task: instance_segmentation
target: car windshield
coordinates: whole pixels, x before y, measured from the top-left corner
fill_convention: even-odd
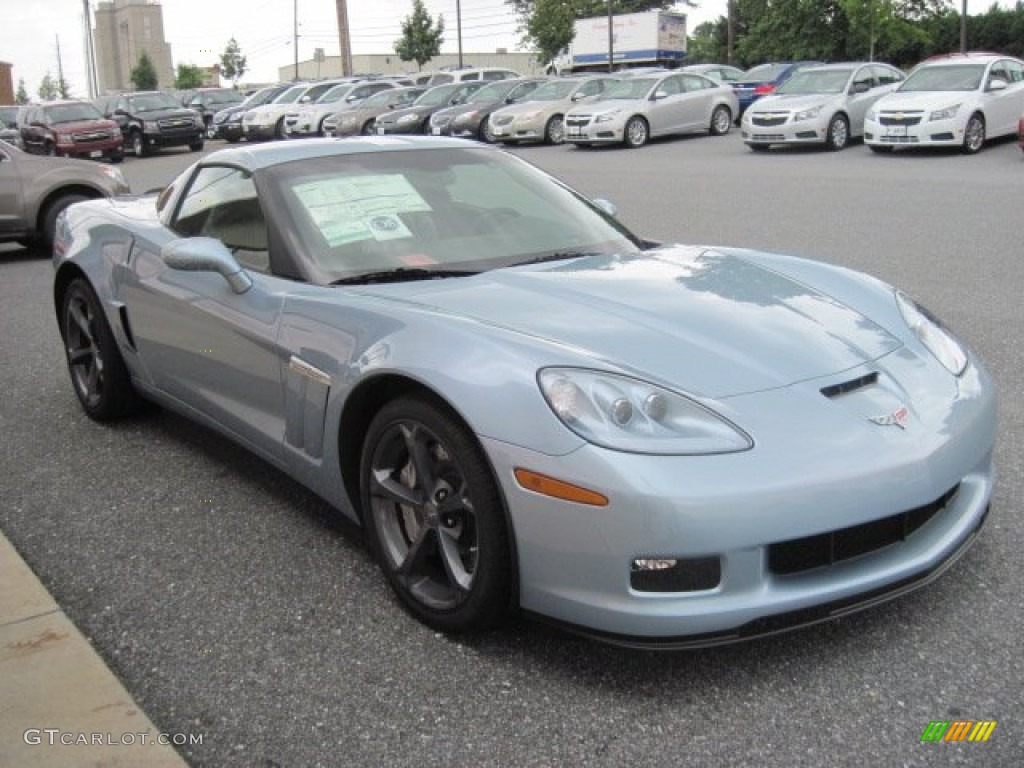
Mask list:
[[[354,84],[342,84],[333,87],[321,95],[316,101],[317,104],[333,103],[340,100],[353,90]]]
[[[232,90],[219,91],[208,93],[208,102],[211,104],[231,104],[240,103],[244,100],[242,96],[239,92]]]
[[[958,64],[956,65],[924,66],[909,75],[898,90],[902,92],[960,91],[970,91],[977,90],[981,84],[986,64]]]
[[[103,119],[102,115],[94,105],[85,102],[79,103],[48,106],[45,111],[51,123],[58,124]]]
[[[638,253],[639,241],[617,222],[561,184],[519,158],[490,149],[466,147],[356,153],[314,158],[274,166],[261,173],[270,178],[262,185],[278,191],[273,202],[279,205],[305,257],[309,259],[316,282],[328,283],[402,269],[407,273],[475,272],[549,259],[566,259],[585,254]]]
[[[509,81],[503,82],[496,82],[486,86],[475,92],[465,101],[468,103],[481,103],[497,101],[504,99],[508,94],[518,83],[514,83]]]
[[[430,107],[447,105],[455,93],[461,86],[455,83],[448,84],[434,87],[423,93],[414,103],[415,106],[423,106]]]
[[[415,96],[415,94],[407,91],[396,91],[392,89],[387,89],[374,94],[370,96],[362,102],[361,106],[366,108],[385,107],[389,104],[394,102],[405,103]]]
[[[12,128],[16,127],[16,120],[18,109],[18,107],[0,107],[0,124]]]
[[[181,109],[181,105],[172,97],[168,94],[158,92],[156,93],[138,94],[129,97],[129,101],[134,112],[140,113],[170,109]]]
[[[281,88],[268,88],[256,92],[247,97],[242,105],[249,107],[259,106],[269,102],[282,93]]]
[[[568,98],[575,88],[579,86],[579,81],[563,80],[547,82],[539,87],[531,94],[530,101],[553,101],[562,100]]]
[[[852,72],[852,68],[839,69],[801,70],[796,73],[775,91],[776,94],[831,94],[842,93],[846,88],[847,83]]]
[[[747,82],[772,82],[785,72],[790,65],[785,63],[778,63],[774,64],[764,64],[756,66],[745,72],[741,79]]]
[[[659,80],[655,78],[634,78],[619,81],[609,86],[602,97],[602,100],[619,99],[644,99]]]
[[[308,85],[298,85],[290,88],[282,93],[278,98],[273,100],[273,103],[282,104],[288,104],[293,103],[299,99],[308,89]]]

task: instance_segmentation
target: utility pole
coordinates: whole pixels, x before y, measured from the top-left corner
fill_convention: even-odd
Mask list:
[[[458,67],[461,69],[463,65],[462,30],[461,21],[461,13],[460,0],[456,0],[457,31],[458,53]]]
[[[960,53],[967,53],[967,0],[962,0],[962,8],[960,22]]]
[[[58,65],[58,93],[62,99],[67,97],[66,91],[67,87],[63,75],[61,53],[60,49],[59,34],[54,38],[56,38],[57,61]]]
[[[353,69],[350,36],[350,30],[347,12],[347,0],[336,0],[336,8],[338,23],[340,54],[341,76],[350,76],[354,74]]]
[[[612,0],[608,0],[607,6],[608,26],[608,73],[614,72],[614,40],[613,11]]]
[[[294,81],[298,81],[299,77],[298,50],[298,32],[297,9],[297,4],[298,0],[293,0],[293,41],[294,63]]]
[[[83,19],[84,35],[84,47],[87,78],[87,86],[89,98],[93,99],[99,96],[99,85],[96,67],[95,50],[92,36],[90,15],[89,0],[83,0],[83,7],[84,15]]]

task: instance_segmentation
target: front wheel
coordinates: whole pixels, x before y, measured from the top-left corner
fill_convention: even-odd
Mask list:
[[[709,133],[714,136],[719,136],[727,134],[731,128],[732,124],[732,117],[730,109],[724,105],[719,105],[713,111],[711,118]]]
[[[363,135],[370,135],[374,134],[375,130],[375,119],[371,118],[365,122],[362,126],[360,133]]]
[[[87,415],[97,421],[109,421],[125,415],[138,403],[131,380],[99,301],[89,284],[83,278],[77,278],[70,283],[62,297],[60,318],[68,368],[75,392]]]
[[[147,150],[144,138],[140,131],[132,131],[129,141],[133,155],[138,158],[146,157]]]
[[[60,214],[72,204],[90,199],[86,194],[69,193],[56,198],[47,207],[42,219],[42,238],[44,246],[48,252],[52,247],[56,233],[57,220]]]
[[[493,132],[493,128],[489,116],[483,118],[478,133],[480,140],[485,143],[492,144],[496,143],[496,138]]]
[[[368,541],[393,590],[410,613],[429,626],[448,633],[484,630],[502,621],[510,606],[512,587],[510,547],[502,498],[482,450],[469,430],[453,414],[423,397],[403,397],[386,404],[372,420],[365,440],[361,460],[362,513]]]
[[[548,119],[545,126],[544,133],[544,139],[545,143],[555,145],[563,143],[564,139],[564,119],[562,115],[554,115]]]
[[[649,130],[648,125],[642,117],[634,116],[627,121],[624,131],[624,144],[629,148],[638,148],[647,143],[649,136]]]
[[[841,150],[847,146],[849,142],[850,134],[849,124],[847,118],[841,114],[837,114],[832,117],[827,132],[825,143],[826,148],[835,151]]]
[[[981,114],[975,113],[969,119],[965,129],[962,150],[965,154],[976,154],[982,147],[986,139],[986,131],[985,120]]]
[[[189,143],[189,147],[191,151],[201,151],[204,147],[204,140],[201,136],[199,138]]]

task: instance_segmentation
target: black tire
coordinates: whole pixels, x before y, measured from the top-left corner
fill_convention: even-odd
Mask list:
[[[544,132],[544,142],[547,144],[556,145],[564,143],[564,116],[559,114],[549,118],[545,125]]]
[[[138,158],[142,158],[148,156],[148,149],[141,131],[133,130],[129,136],[129,143],[133,155]]]
[[[48,142],[44,146],[43,154],[52,157],[56,157],[58,153],[57,152],[55,144]]]
[[[728,134],[732,126],[733,121],[731,111],[726,105],[718,105],[713,111],[710,119],[709,132],[711,136],[719,136]]]
[[[371,118],[362,125],[360,133],[363,135],[370,135],[374,134],[375,120],[374,118]]]
[[[623,142],[627,148],[639,148],[646,144],[649,138],[649,127],[644,118],[638,116],[634,116],[629,119],[625,125],[623,133]]]
[[[225,141],[230,144],[238,143],[240,141],[240,137],[231,136],[229,137],[225,137]]]
[[[124,161],[125,156],[123,150],[117,150],[110,153],[109,158],[112,163],[120,163]]]
[[[288,138],[288,135],[285,130],[285,118],[281,117],[277,122],[274,129],[274,138],[278,140],[284,140]]]
[[[190,150],[195,152],[202,151],[204,147],[204,139],[201,137],[196,140],[189,143]]]
[[[962,151],[965,154],[971,155],[975,154],[981,150],[986,140],[986,129],[984,117],[979,113],[973,113],[969,119],[965,127]]]
[[[481,141],[488,144],[494,144],[496,141],[490,121],[490,116],[483,117],[483,119],[478,130],[478,136]]]
[[[111,421],[129,414],[138,406],[138,398],[99,301],[90,285],[82,278],[76,278],[68,286],[62,296],[60,320],[68,368],[76,395],[87,415],[94,420],[101,422]]]
[[[833,151],[841,150],[848,146],[850,139],[850,131],[849,122],[846,116],[840,113],[833,116],[830,121],[825,141],[826,148]]]
[[[41,239],[42,244],[48,255],[52,249],[56,231],[57,220],[61,212],[74,203],[90,199],[87,195],[72,193],[60,196],[50,202],[42,216]]]
[[[503,502],[485,455],[469,430],[451,413],[422,397],[402,397],[387,404],[373,417],[364,442],[360,471],[363,520],[368,542],[397,597],[411,614],[432,628],[453,633],[483,630],[495,626],[507,615],[513,594],[511,552]]]

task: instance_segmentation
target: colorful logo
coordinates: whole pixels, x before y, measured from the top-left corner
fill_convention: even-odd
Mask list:
[[[921,737],[921,742],[961,742],[965,741],[976,742],[988,741],[998,721],[931,721],[925,729]]]

